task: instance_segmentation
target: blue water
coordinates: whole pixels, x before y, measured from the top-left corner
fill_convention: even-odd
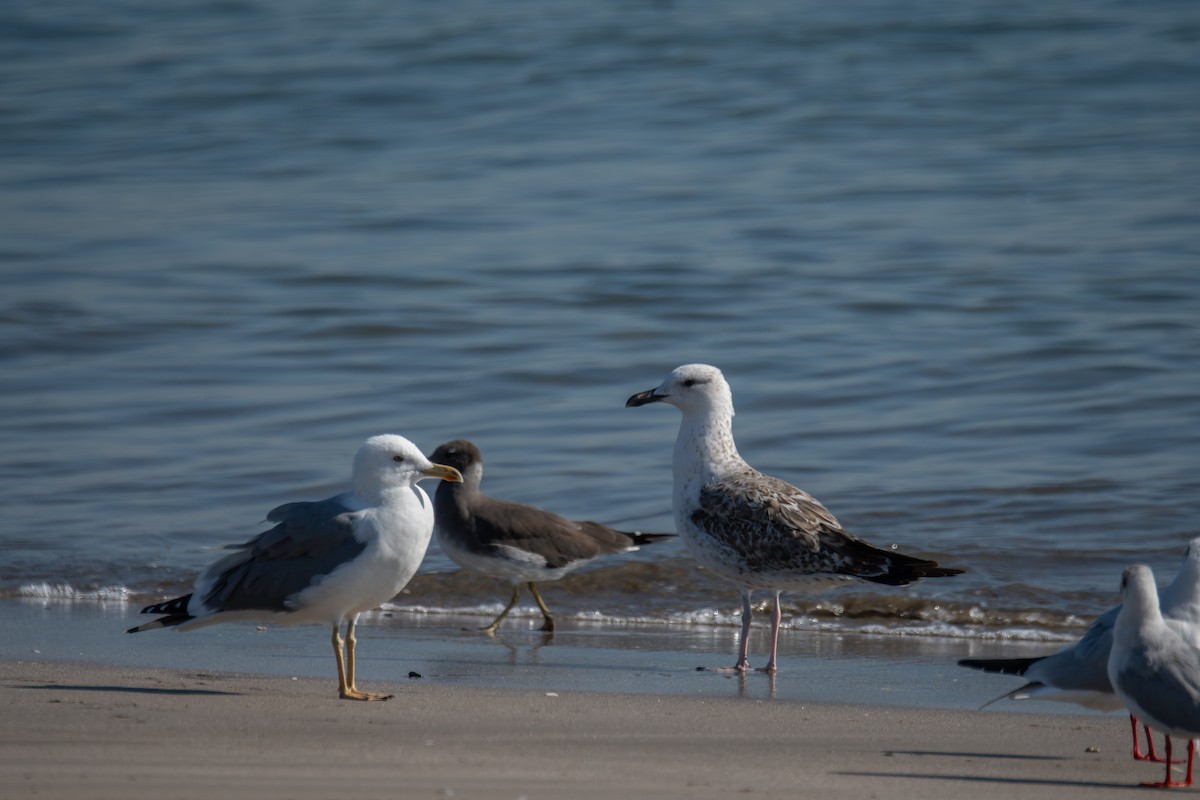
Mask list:
[[[129,2],[6,3],[0,10],[0,381],[0,596],[153,598],[184,589],[220,544],[247,539],[273,505],[341,491],[357,444],[375,432],[402,432],[428,451],[449,438],[472,438],[488,460],[484,490],[577,517],[670,531],[670,450],[679,418],[671,408],[623,409],[623,401],[684,361],[722,366],[734,389],[737,440],[748,461],[808,489],[862,537],[969,569],[968,575],[895,592],[853,591],[789,599],[789,624],[977,636],[1065,636],[1114,601],[1121,567],[1143,559],[1169,579],[1200,518],[1200,6],[1177,2],[537,3]],[[675,541],[545,590],[550,605],[582,619],[731,623],[736,595],[697,572]],[[435,548],[401,607],[486,613],[506,591],[460,575]]]

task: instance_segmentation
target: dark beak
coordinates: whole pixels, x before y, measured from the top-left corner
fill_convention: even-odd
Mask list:
[[[647,404],[664,400],[667,395],[656,395],[654,389],[638,393],[630,397],[626,402],[625,407],[639,407]]]

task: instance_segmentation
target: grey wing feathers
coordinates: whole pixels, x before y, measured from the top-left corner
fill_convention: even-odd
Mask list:
[[[1162,658],[1151,653],[1144,659],[1126,659],[1116,676],[1118,687],[1133,699],[1147,715],[1169,730],[1185,731],[1195,735],[1200,732],[1200,656],[1193,650],[1181,650],[1174,656],[1182,658],[1173,664],[1165,664]]]
[[[576,562],[587,561],[602,555],[622,552],[636,546],[634,535],[614,530],[594,522],[577,522],[531,505],[482,497],[473,511],[473,522],[478,541],[490,552],[500,545],[513,547],[542,557],[549,568],[560,568]]]
[[[271,511],[267,519],[278,524],[257,537],[237,547],[237,551],[215,563],[206,572],[215,578],[202,600],[208,608],[221,611],[248,610],[286,611],[290,608],[289,601],[299,592],[311,585],[317,577],[327,574],[360,554],[366,545],[355,538],[353,528],[354,512],[336,498],[318,502],[285,504]]]

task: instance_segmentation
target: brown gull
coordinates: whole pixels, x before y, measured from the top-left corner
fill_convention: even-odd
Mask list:
[[[367,439],[355,455],[352,474],[353,490],[319,502],[293,502],[275,508],[266,518],[277,525],[245,543],[226,548],[235,551],[212,564],[196,578],[192,594],[147,607],[141,613],[166,615],[159,619],[130,629],[131,633],[172,626],[184,631],[212,624],[246,620],[269,620],[278,624],[323,623],[332,625],[331,641],[336,657],[340,698],[358,700],[386,700],[392,696],[358,691],[355,679],[356,624],[360,614],[394,598],[413,576],[423,559],[434,528],[432,502],[416,482],[432,477],[450,481],[463,480],[454,468],[431,463],[412,442],[398,435],[384,434]],[[340,634],[343,623],[346,629],[345,641]]]
[[[762,671],[776,673],[778,633],[782,615],[779,597],[782,590],[816,591],[857,581],[903,586],[926,577],[942,577],[962,573],[959,569],[939,567],[935,562],[876,548],[845,531],[829,511],[807,493],[779,479],[756,471],[739,456],[732,433],[733,404],[730,388],[719,369],[709,365],[689,364],[674,369],[659,387],[633,395],[625,404],[629,408],[662,401],[678,407],[683,415],[673,454],[673,511],[678,532],[699,564],[735,584],[740,588],[743,610],[738,660],[732,669],[742,673],[748,669],[747,646],[752,617],[751,595],[756,589],[773,592],[770,659]]]
[[[521,584],[527,585],[544,617],[542,631],[554,632],[555,621],[538,591],[535,583],[557,580],[600,556],[637,550],[638,546],[669,538],[674,535],[619,531],[591,521],[573,521],[531,505],[487,497],[480,490],[484,462],[479,450],[470,440],[455,440],[440,445],[430,457],[461,471],[463,482],[438,486],[434,501],[437,539],[442,551],[463,569],[511,581],[513,592],[507,606],[483,631],[493,635],[519,599]]]

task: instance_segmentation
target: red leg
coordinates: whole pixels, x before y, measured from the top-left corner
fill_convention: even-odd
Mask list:
[[[1168,788],[1172,785],[1171,776],[1171,768],[1170,761],[1172,749],[1171,739],[1168,735],[1165,739],[1166,758],[1165,775],[1165,780],[1156,783],[1152,782],[1143,782],[1141,785],[1145,787],[1156,788]]]
[[[1189,738],[1188,745],[1188,769],[1186,781],[1176,781],[1172,779],[1171,769],[1172,741],[1169,735],[1165,737],[1166,757],[1164,781],[1152,783],[1148,782],[1140,785],[1152,788],[1180,788],[1192,786],[1192,763],[1194,756],[1195,742]]]
[[[1148,745],[1148,759],[1153,762],[1159,762],[1163,761],[1156,752],[1152,733],[1150,727],[1147,725],[1143,725],[1144,730]]]
[[[1138,721],[1135,716],[1131,713],[1129,717],[1131,728],[1133,743],[1132,757],[1136,760],[1147,760],[1153,757],[1143,753],[1140,748],[1140,743],[1138,735]],[[1153,749],[1153,740],[1150,738],[1150,748]]]
[[[1132,757],[1136,760],[1150,761],[1156,763],[1162,763],[1163,760],[1156,751],[1151,730],[1148,725],[1143,725],[1147,744],[1148,753],[1142,753],[1138,736],[1138,721],[1134,715],[1130,713],[1130,720],[1133,743],[1133,750]]]

